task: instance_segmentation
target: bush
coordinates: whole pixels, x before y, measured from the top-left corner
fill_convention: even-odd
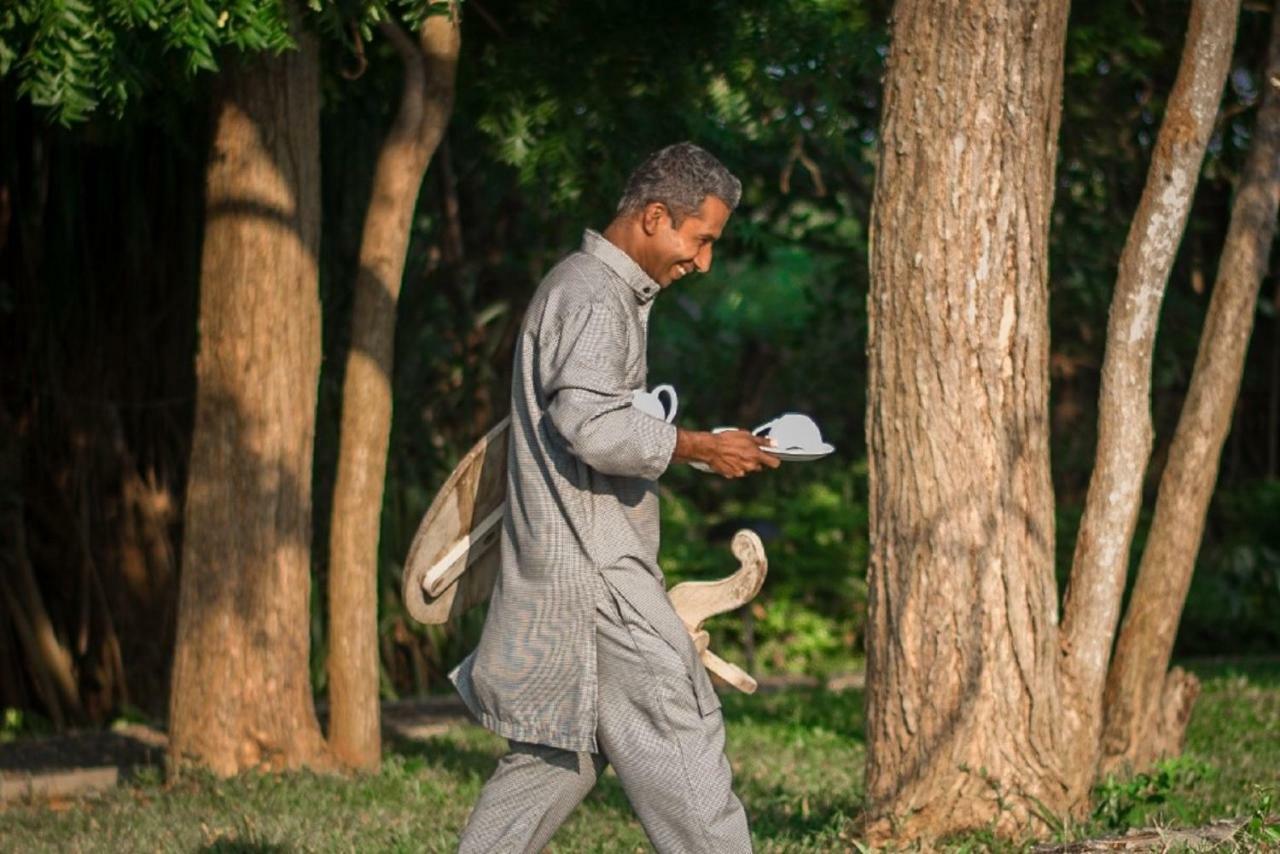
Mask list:
[[[1274,652],[1280,644],[1280,567],[1280,480],[1257,481],[1230,489],[1219,489],[1209,513],[1204,541],[1183,614],[1176,649],[1178,655],[1213,655]]]
[[[867,510],[864,461],[851,464],[836,462],[826,466],[784,466],[783,470],[743,481],[740,495],[696,472],[678,472],[663,495],[663,541],[660,561],[670,586],[686,580],[705,580],[727,576],[738,567],[727,546],[735,529],[747,526],[761,532],[769,559],[769,572],[763,589],[750,607],[753,619],[758,672],[821,675],[852,667],[861,654],[866,615]],[[742,617],[730,614],[709,622],[713,648],[733,659],[745,654],[746,624]]]

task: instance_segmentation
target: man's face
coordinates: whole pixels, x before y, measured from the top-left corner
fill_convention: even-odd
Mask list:
[[[678,228],[673,227],[671,217],[665,206],[657,203],[648,205],[642,214],[646,246],[641,266],[663,289],[692,271],[706,272],[711,268],[714,241],[719,238],[730,214],[728,206],[716,196],[706,196],[698,211],[685,217]]]

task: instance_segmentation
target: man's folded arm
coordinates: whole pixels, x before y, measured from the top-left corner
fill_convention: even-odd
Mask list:
[[[540,363],[543,387],[548,399],[547,414],[573,455],[604,474],[657,479],[670,464],[676,444],[677,427],[645,414],[631,405],[633,390],[625,385],[627,329],[623,319],[604,306],[591,303],[570,314],[558,331],[543,341]]]

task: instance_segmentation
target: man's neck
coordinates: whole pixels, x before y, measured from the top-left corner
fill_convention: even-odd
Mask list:
[[[635,263],[648,273],[641,247],[638,224],[633,220],[622,218],[615,218],[602,232],[603,237],[629,256]]]

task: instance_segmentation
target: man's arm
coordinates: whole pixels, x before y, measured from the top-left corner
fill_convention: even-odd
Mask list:
[[[737,478],[764,468],[777,468],[781,461],[775,456],[760,449],[773,445],[773,440],[755,436],[747,431],[737,430],[714,433],[686,430],[678,427],[673,459],[677,462],[702,462],[726,478]]]
[[[547,415],[572,454],[601,473],[657,479],[672,462],[702,462],[724,477],[733,478],[781,464],[778,458],[759,449],[773,442],[740,430],[712,433],[683,430],[632,407],[632,390],[626,387],[626,323],[610,309],[597,304],[584,305],[564,319],[564,323],[541,343],[539,368],[548,402]]]
[[[547,402],[547,414],[572,455],[605,474],[656,479],[669,466],[677,439],[677,428],[632,407],[632,390],[626,386],[626,322],[607,307],[589,303],[568,314],[558,328],[549,330],[539,345],[539,373]]]

